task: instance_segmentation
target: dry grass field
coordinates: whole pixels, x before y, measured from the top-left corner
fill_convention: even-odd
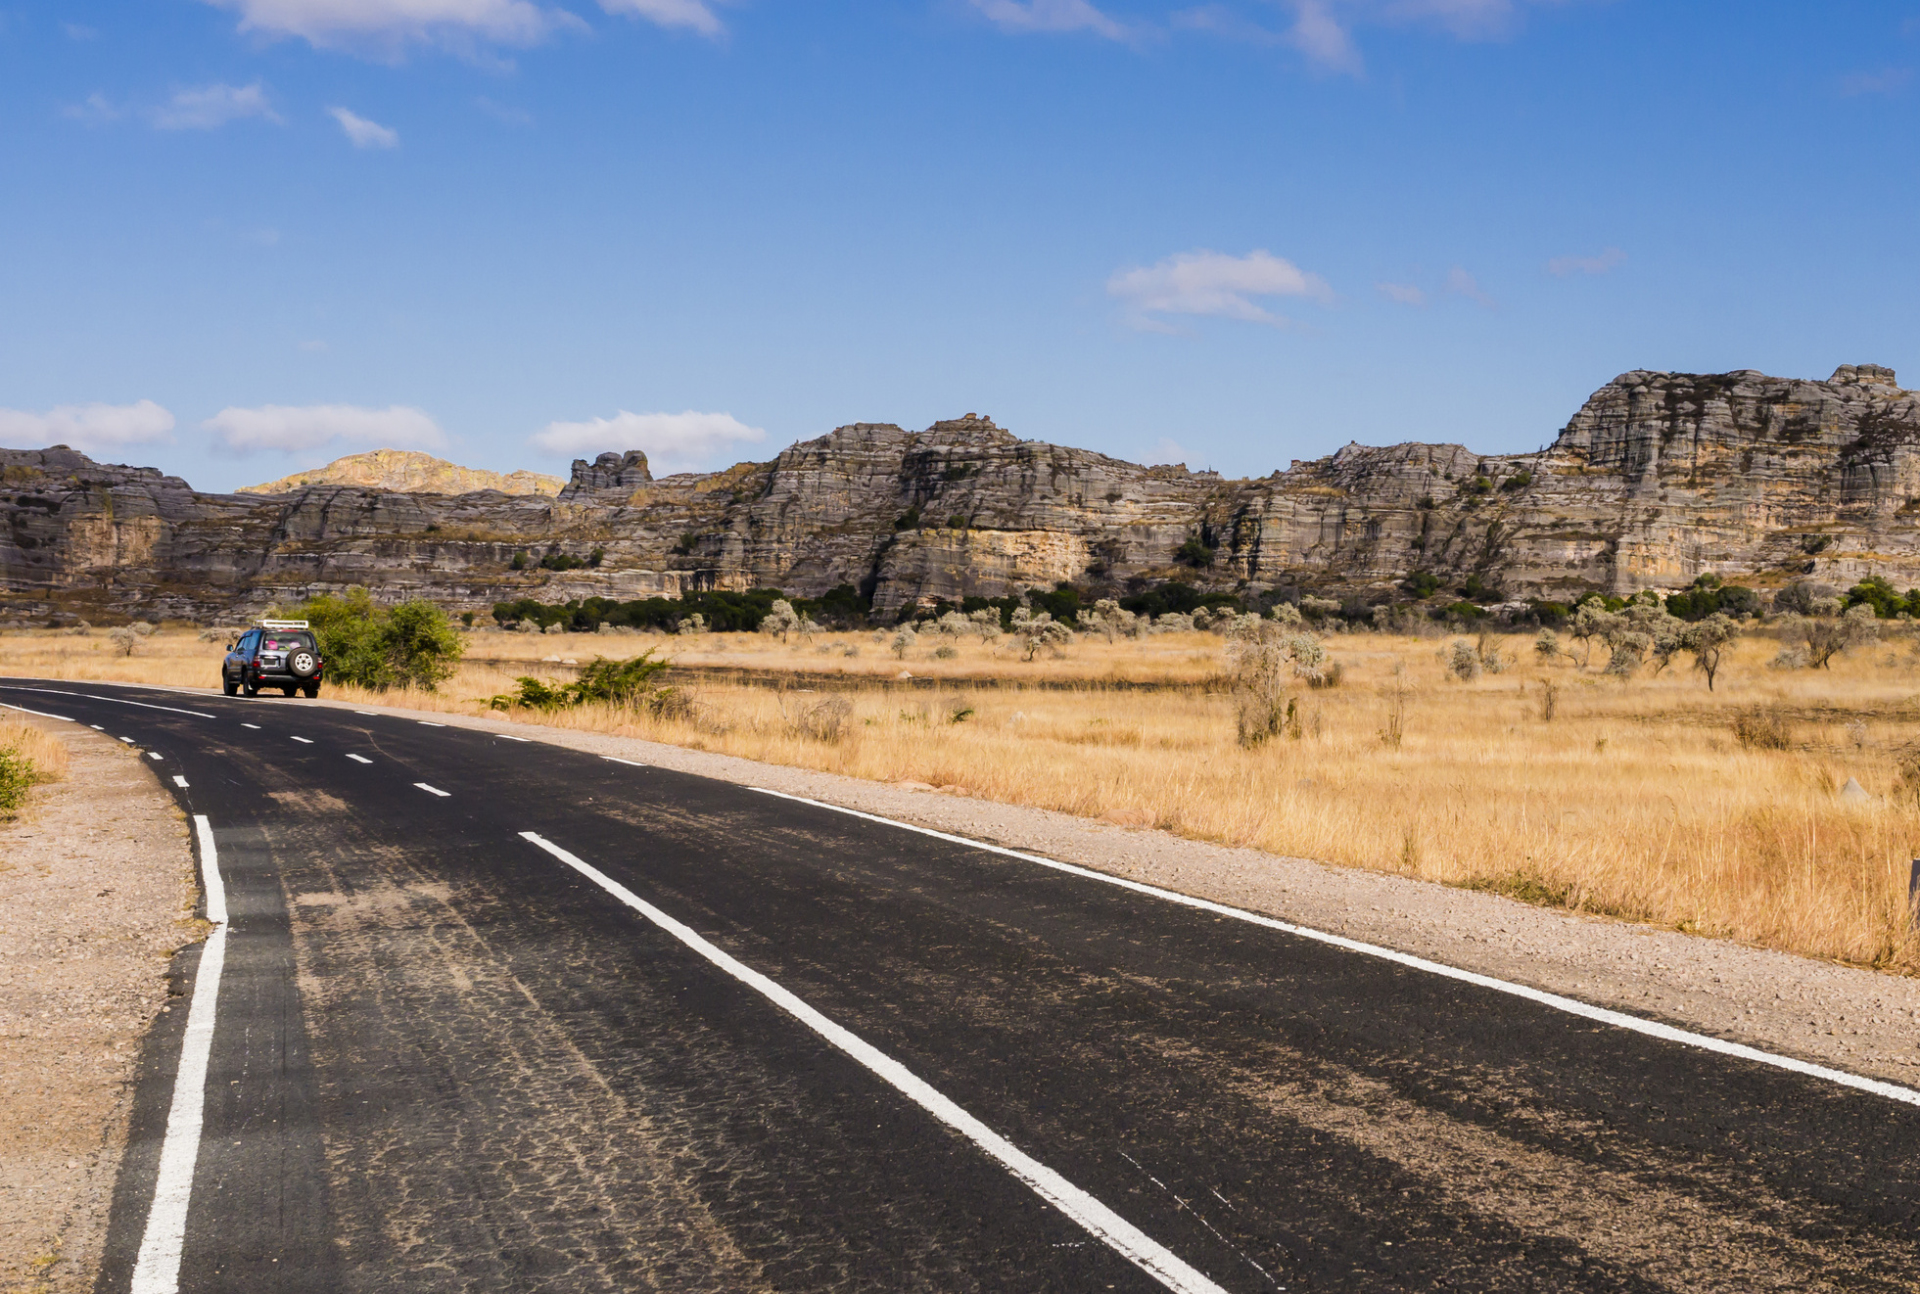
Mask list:
[[[918,782],[943,790],[1508,894],[1518,898],[1905,973],[1920,973],[1920,949],[1906,911],[1909,862],[1919,845],[1920,684],[1912,641],[1897,639],[1838,658],[1830,671],[1769,669],[1777,644],[1761,636],[1736,643],[1712,693],[1686,663],[1624,681],[1534,660],[1529,636],[1499,640],[1511,667],[1466,683],[1450,678],[1441,657],[1448,640],[1355,634],[1328,639],[1340,685],[1297,691],[1297,732],[1248,751],[1235,742],[1234,702],[1222,684],[1222,640],[1201,632],[1113,642],[1083,636],[1058,656],[1026,662],[1009,646],[923,636],[900,660],[883,634],[829,634],[789,645],[751,634],[689,637],[473,633],[467,665],[438,694],[385,694],[383,702],[476,715],[521,672],[569,678],[565,663],[658,648],[687,668],[678,678],[686,703],[659,715],[595,708],[545,715],[516,710],[514,719],[612,732],[871,779]],[[222,649],[189,631],[162,630],[124,658],[103,638],[23,631],[0,635],[0,673],[210,686]],[[1735,729],[1758,718],[1762,744],[1742,743]],[[1864,802],[1840,796],[1849,777],[1866,789]],[[700,670],[746,669],[740,678]]]

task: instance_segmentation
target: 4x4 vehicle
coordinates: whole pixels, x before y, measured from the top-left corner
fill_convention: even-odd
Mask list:
[[[299,689],[308,698],[318,697],[324,664],[307,621],[263,620],[230,645],[222,667],[222,689],[228,697],[242,691],[251,698],[263,687],[278,686],[289,698]]]

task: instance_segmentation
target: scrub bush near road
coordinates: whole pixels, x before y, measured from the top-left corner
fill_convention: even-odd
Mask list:
[[[33,786],[63,779],[69,766],[66,746],[57,738],[19,718],[10,716],[0,720],[0,819],[12,819],[24,808]]]
[[[466,643],[442,607],[419,598],[389,608],[375,604],[366,589],[354,586],[341,596],[323,595],[288,611],[276,611],[274,615],[307,620],[315,633],[325,665],[325,677],[329,683],[355,685],[375,692],[398,688],[432,692],[455,673]]]
[[[489,709],[509,711],[517,707],[550,712],[589,704],[663,711],[673,707],[678,690],[661,686],[657,680],[670,665],[650,651],[623,661],[597,657],[586,665],[572,682],[558,685],[530,676],[518,677],[515,690],[488,698]]]

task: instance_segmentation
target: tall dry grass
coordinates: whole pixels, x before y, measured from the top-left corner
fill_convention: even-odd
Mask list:
[[[952,659],[934,660],[926,636],[904,662],[866,635],[828,635],[803,645],[738,634],[694,639],[479,634],[470,652],[505,664],[468,663],[442,692],[364,698],[471,715],[523,671],[568,676],[563,660],[668,647],[686,664],[733,664],[764,672],[804,672],[827,691],[806,691],[697,677],[687,706],[658,715],[596,708],[513,719],[632,736],[871,779],[920,782],[977,796],[1508,894],[1518,898],[1913,974],[1920,963],[1905,904],[1909,862],[1920,843],[1920,697],[1914,655],[1904,641],[1841,658],[1831,671],[1772,671],[1773,642],[1745,640],[1732,651],[1714,693],[1683,664],[1623,682],[1532,658],[1525,636],[1497,641],[1513,667],[1468,683],[1450,679],[1434,640],[1357,635],[1329,640],[1344,677],[1339,688],[1297,690],[1295,735],[1247,751],[1235,742],[1234,702],[1220,681],[1221,641],[1206,634],[1162,635],[1136,643],[1080,640],[1060,658],[1024,663],[1011,650],[963,638]],[[210,685],[222,645],[163,631],[126,659],[84,640],[34,633],[0,635],[0,672]],[[1741,743],[1758,719],[1782,734],[1779,743]],[[1849,776],[1869,793],[1861,804],[1839,796]],[[819,707],[829,697],[845,701],[845,713],[830,723]],[[821,681],[821,662],[841,662],[845,677]],[[1128,690],[1115,683],[1157,682],[1161,690]]]

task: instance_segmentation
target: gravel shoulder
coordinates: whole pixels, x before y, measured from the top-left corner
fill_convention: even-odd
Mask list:
[[[20,820],[0,826],[0,1291],[91,1291],[126,1136],[141,1038],[167,1005],[169,957],[202,933],[193,918],[193,864],[184,817],[135,752],[78,725],[36,721],[68,743],[71,762],[67,780],[37,788]]]
[[[492,731],[802,796],[1069,862],[1686,1028],[1902,1085],[1920,1087],[1920,981],[1662,929],[1536,907],[1490,894],[1186,839],[1057,813],[769,764],[653,742],[436,712],[434,722]],[[416,717],[417,710],[304,701]]]

